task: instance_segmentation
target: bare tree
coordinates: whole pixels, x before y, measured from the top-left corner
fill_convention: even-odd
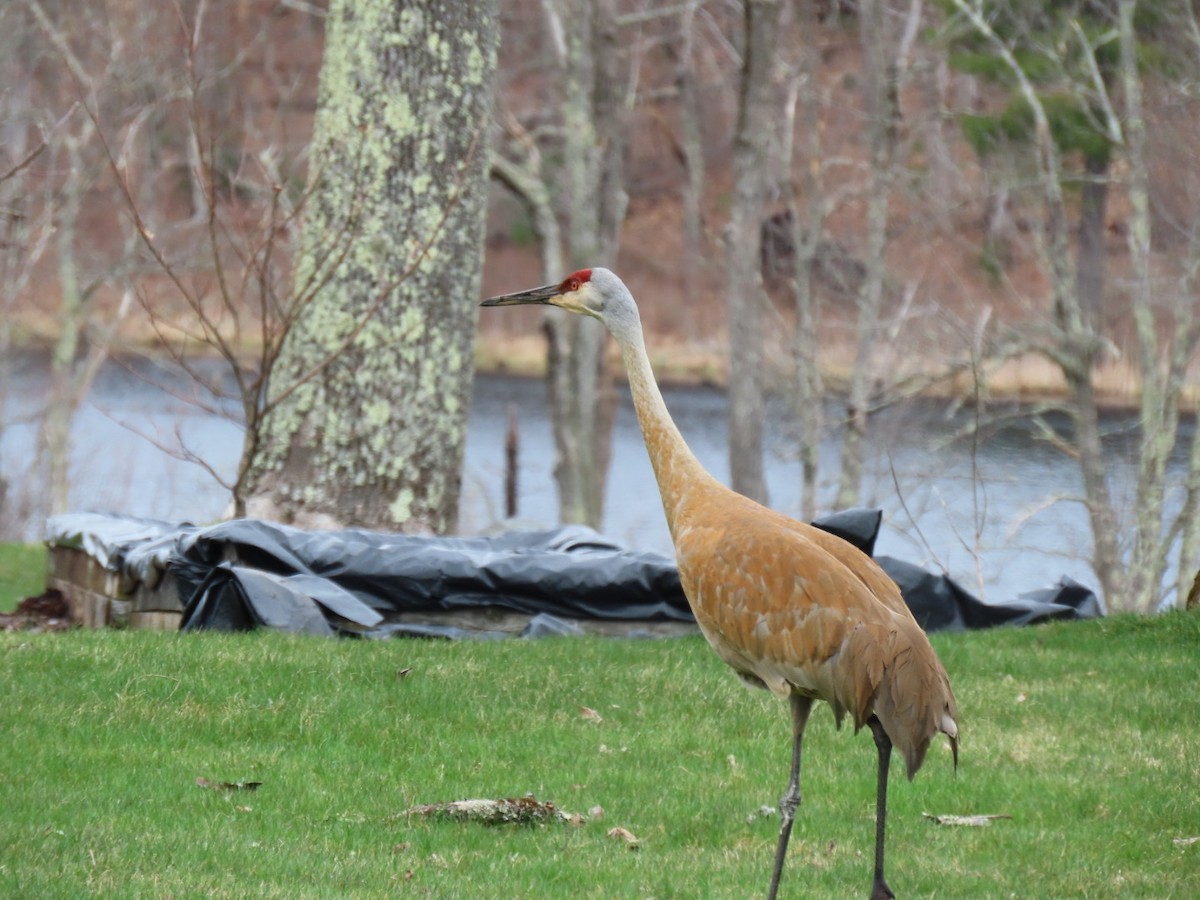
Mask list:
[[[550,49],[548,92],[561,108],[561,119],[548,128],[526,123],[510,109],[501,114],[503,137],[492,171],[526,206],[541,242],[544,279],[554,280],[579,267],[614,264],[627,202],[624,180],[626,133],[633,89],[627,45],[613,0],[544,0],[542,5]],[[603,517],[605,488],[610,457],[615,397],[605,357],[606,332],[595,322],[550,309],[543,322],[549,349],[547,379],[556,452],[555,470],[560,520],[599,526]],[[529,112],[530,122],[541,122],[541,109]]]
[[[568,269],[614,262],[627,201],[624,188],[624,126],[627,114],[627,74],[618,35],[615,3],[610,0],[595,3],[574,1],[558,4],[559,28],[565,36],[564,75],[563,189]],[[544,320],[548,343],[548,383],[556,446],[555,478],[558,485],[561,520],[598,526],[602,522],[615,400],[604,354],[606,335],[599,323],[554,311]]]
[[[9,7],[0,12],[0,57],[5,75],[0,92],[0,436],[14,424],[7,403],[13,373],[12,344],[17,301],[27,290],[37,265],[47,251],[53,232],[51,224],[52,206],[46,199],[47,191],[39,189],[39,166],[46,159],[47,144],[36,123],[29,80],[25,78],[34,45],[21,8]],[[23,536],[24,524],[42,499],[29,470],[5,466],[0,469],[0,539],[16,539]]]
[[[738,492],[765,503],[767,492],[763,469],[763,434],[765,411],[762,368],[764,295],[761,278],[761,227],[766,187],[766,171],[775,131],[772,123],[779,107],[775,81],[776,47],[782,6],[779,0],[748,0],[744,5],[744,38],[738,116],[732,155],[733,194],[726,234],[727,258],[727,303],[730,339],[730,372],[729,383],[731,486]]]
[[[71,424],[133,303],[127,281],[135,268],[136,233],[120,224],[99,235],[85,227],[86,217],[97,210],[97,197],[111,198],[111,185],[107,183],[105,154],[94,114],[102,106],[123,133],[125,146],[135,145],[157,108],[136,109],[127,101],[153,78],[154,63],[135,53],[137,32],[149,26],[141,17],[118,17],[120,21],[84,13],[72,19],[69,29],[37,0],[22,0],[28,24],[26,55],[33,54],[60,77],[54,86],[40,82],[38,117],[55,124],[45,129],[45,169],[39,173],[45,205],[42,209],[41,236],[27,234],[33,245],[53,258],[59,297],[58,330],[50,355],[50,383],[40,429],[42,480],[46,487],[44,512],[57,513],[67,509],[70,481]],[[29,289],[28,279],[19,284],[22,291]]]
[[[887,0],[862,0],[858,14],[864,63],[863,91],[869,161],[869,184],[866,201],[864,276],[856,296],[855,349],[849,385],[841,455],[841,465],[836,506],[847,507],[860,503],[866,430],[878,376],[874,363],[887,275],[886,255],[890,197],[899,120],[898,97],[897,46],[891,34]]]
[[[1099,54],[1111,38],[1095,41],[1078,28],[1073,53],[1083,62],[1081,78],[1061,84],[1069,96],[1087,95],[1087,107],[1099,112],[1089,125],[1123,154],[1130,175],[1122,186],[1130,202],[1129,253],[1131,280],[1126,296],[1134,337],[1131,353],[1138,362],[1139,440],[1130,519],[1124,522],[1106,463],[1101,412],[1093,375],[1099,360],[1117,347],[1115,339],[1103,331],[1086,278],[1081,282],[1077,269],[1090,249],[1072,259],[1067,199],[1063,186],[1069,177],[1060,136],[1049,109],[1050,102],[1026,69],[1033,60],[1019,57],[997,31],[984,3],[954,0],[955,8],[1002,62],[1031,117],[1038,172],[1037,188],[1043,216],[1042,250],[1051,294],[1051,318],[1026,340],[1059,367],[1067,384],[1072,431],[1064,434],[1045,423],[1045,435],[1078,458],[1093,538],[1093,565],[1110,608],[1151,612],[1161,601],[1167,562],[1173,546],[1180,555],[1179,576],[1172,586],[1179,601],[1185,595],[1197,548],[1187,544],[1197,534],[1195,492],[1199,457],[1192,456],[1187,473],[1188,499],[1178,511],[1165,502],[1172,483],[1167,463],[1180,443],[1179,420],[1187,371],[1200,347],[1200,334],[1195,307],[1195,269],[1200,263],[1194,231],[1186,237],[1186,262],[1172,279],[1155,276],[1167,261],[1154,251],[1151,235],[1149,160],[1143,103],[1144,79],[1137,66],[1138,46],[1156,35],[1135,31],[1136,2],[1091,4],[1088,14],[1101,17],[1119,44],[1120,96],[1100,73]],[[1159,35],[1196,33],[1196,17],[1190,5],[1180,4],[1148,22]],[[1193,44],[1173,62],[1194,74],[1197,45]],[[1080,230],[1081,246],[1093,240]],[[1186,202],[1200,201],[1195,193]]]
[[[1185,186],[1192,216],[1186,230],[1182,265],[1167,279],[1158,278],[1152,235],[1150,157],[1139,60],[1139,43],[1135,23],[1138,10],[1137,0],[1119,0],[1117,8],[1125,147],[1129,165],[1128,192],[1131,208],[1128,243],[1132,272],[1130,292],[1136,335],[1136,350],[1141,378],[1140,421],[1142,432],[1134,505],[1133,540],[1124,603],[1141,612],[1151,611],[1160,603],[1162,583],[1172,548],[1177,548],[1178,564],[1173,584],[1175,605],[1182,607],[1200,564],[1200,450],[1194,434],[1183,480],[1187,499],[1177,512],[1168,509],[1167,499],[1173,488],[1169,462],[1181,443],[1180,425],[1184,385],[1200,350],[1200,185],[1193,175]],[[1200,25],[1193,5],[1179,2],[1165,14],[1157,35],[1184,69],[1184,84],[1195,84],[1200,75]],[[1172,46],[1168,35],[1178,29],[1185,37],[1181,47]],[[1191,118],[1191,139],[1200,137]],[[1175,100],[1181,102],[1188,94],[1185,86]],[[1193,95],[1189,106],[1197,106]]]
[[[97,281],[81,292],[75,277],[76,220],[86,195],[100,193],[119,222],[132,221],[124,240],[129,264],[115,275],[121,286],[120,314],[137,305],[171,363],[185,376],[184,383],[168,378],[169,389],[210,415],[229,417],[244,429],[243,449],[235,475],[229,480],[176,436],[174,443],[127,425],[167,453],[200,465],[231,492],[235,515],[245,515],[249,471],[261,443],[264,417],[292,392],[285,388],[268,395],[282,343],[350,249],[353,233],[327,233],[316,276],[292,291],[292,238],[310,192],[294,188],[300,150],[287,139],[274,105],[258,102],[265,96],[287,107],[305,80],[293,73],[257,87],[247,69],[272,74],[267,52],[278,16],[267,16],[247,30],[243,16],[207,16],[208,4],[198,3],[190,20],[179,10],[164,19],[137,19],[135,25],[156,38],[138,43],[182,45],[183,54],[152,70],[139,86],[141,105],[129,121],[112,115],[113,106],[72,49],[66,32],[50,20],[36,0],[30,0],[31,10],[74,79],[76,129],[90,137],[97,167],[63,166],[64,172],[87,171],[91,181],[80,190],[69,179],[56,195],[55,215],[71,226],[58,229],[58,267],[65,307],[76,310],[99,285]],[[92,326],[86,340],[72,316],[64,318],[55,351],[56,366],[71,376],[55,376],[52,388],[64,381],[78,404],[108,347],[120,317],[110,318],[102,332]],[[50,407],[46,419],[65,435],[71,419]],[[59,142],[77,159],[84,144],[69,133]],[[229,87],[237,79],[244,91],[232,103]],[[88,346],[80,361],[67,366],[82,342]],[[226,365],[214,375],[212,356]],[[298,380],[315,378],[319,365]],[[144,251],[133,265],[134,248]]]
[[[791,240],[795,258],[790,283],[795,305],[795,321],[792,342],[792,356],[795,369],[794,407],[798,429],[797,441],[803,488],[801,518],[810,522],[819,514],[819,451],[825,429],[823,405],[825,391],[819,355],[821,316],[821,305],[816,283],[816,263],[827,211],[821,117],[824,104],[817,80],[820,52],[815,39],[818,15],[814,5],[808,5],[804,26],[813,37],[802,46],[792,72],[783,123],[781,158],[792,175],[788,197],[788,217],[792,225]],[[803,136],[798,154],[796,144],[796,109],[802,108],[800,132]]]
[[[1200,112],[1194,91],[1187,90],[1200,78],[1196,63],[1200,56],[1200,21],[1194,8],[1182,0],[1168,5],[1160,38],[1172,33],[1171,58],[1187,62],[1184,74],[1159,100],[1156,120],[1147,123],[1142,91],[1136,90],[1137,58],[1130,25],[1139,7],[1127,0],[1119,4],[1122,81],[1125,85],[1126,113],[1131,148],[1144,150],[1146,164],[1131,166],[1132,184],[1146,187],[1147,198],[1136,199],[1129,233],[1131,254],[1138,260],[1134,282],[1138,296],[1152,295],[1166,283],[1158,307],[1160,320],[1174,321],[1176,332],[1168,345],[1168,355],[1159,354],[1158,383],[1164,387],[1163,406],[1170,410],[1185,402],[1179,395],[1189,384],[1194,392],[1196,356],[1200,350],[1200,186],[1200,175],[1192,165],[1175,166],[1200,144]],[[1179,536],[1175,592],[1175,606],[1194,608],[1200,587],[1200,443],[1194,431],[1183,468],[1184,503],[1168,531],[1169,537]],[[1178,262],[1168,280],[1155,275],[1162,253],[1154,254],[1150,221],[1159,221],[1158,234],[1165,232],[1174,239],[1162,243],[1176,248]],[[1142,368],[1152,366],[1155,331],[1153,321],[1138,322],[1139,345],[1147,347],[1142,354]],[[1158,163],[1162,172],[1155,185],[1151,180],[1151,163]]]
[[[447,20],[438,9],[404,11],[404,28],[426,28],[419,43],[443,68],[455,61],[455,81],[430,76],[428,83],[463,92],[437,109],[480,115],[421,147],[448,161],[442,180],[434,179],[420,151],[405,159],[402,145],[391,176],[384,155],[353,127],[341,145],[348,188],[313,215],[313,197],[339,161],[323,159],[307,187],[300,186],[303,163],[283,121],[304,79],[271,55],[273,23],[294,14],[254,17],[239,6],[232,16],[216,15],[208,3],[165,11],[169,34],[162,40],[163,16],[109,22],[113,51],[106,63],[93,40],[85,56],[72,49],[89,32],[76,20],[69,31],[51,18],[38,0],[22,0],[61,62],[78,105],[72,124],[90,143],[54,143],[55,154],[86,146],[96,167],[61,166],[63,171],[85,171],[93,184],[74,195],[64,190],[54,214],[66,222],[72,196],[121,201],[134,227],[124,232],[125,260],[139,247],[141,271],[128,265],[103,280],[80,285],[73,279],[71,229],[59,228],[58,267],[65,297],[88,296],[111,283],[120,287],[120,309],[128,309],[134,296],[171,359],[190,378],[185,397],[213,413],[233,415],[246,430],[237,473],[228,480],[180,441],[172,445],[154,437],[162,449],[202,465],[232,491],[235,513],[244,514],[249,493],[263,482],[267,451],[278,450],[280,416],[308,391],[331,385],[333,368],[362,377],[347,359],[366,340],[389,348],[401,345],[367,328],[403,285],[414,281],[419,299],[388,325],[411,332],[429,297],[444,298],[458,323],[442,354],[430,339],[436,328],[412,341],[419,349],[404,358],[423,372],[416,384],[428,393],[438,422],[457,422],[457,437],[434,441],[435,429],[405,401],[394,416],[410,435],[427,436],[422,464],[411,444],[385,456],[411,480],[382,503],[386,516],[409,515],[409,528],[450,528],[456,511],[462,435],[468,403],[474,306],[461,299],[478,295],[478,265],[462,262],[481,248],[478,201],[464,202],[465,185],[478,182],[494,32],[490,4],[470,9],[484,25],[484,44],[474,46],[464,28],[446,38],[445,29],[464,25],[466,12]],[[418,172],[410,185],[426,192],[427,208],[402,213],[409,230],[387,227],[405,256],[394,270],[380,273],[365,301],[341,314],[321,311],[332,284],[352,266],[361,275],[380,239],[366,232],[373,200],[393,192],[403,164]],[[89,333],[64,326],[57,355],[88,376],[103,357],[108,331]],[[416,105],[408,70],[391,91],[385,124],[394,131],[413,120],[432,123]],[[185,52],[173,69],[157,58],[130,84],[124,55],[134,47],[183,45]],[[121,106],[103,90],[110,82],[140,92],[139,102]],[[430,279],[430,271],[452,269],[470,282],[453,290]],[[320,347],[304,360],[283,351],[296,346],[302,328]],[[293,243],[307,214],[315,223],[298,263]],[[385,491],[363,487],[361,470],[337,483],[380,499]],[[47,418],[50,433],[68,433],[70,414]],[[433,495],[448,518],[436,520],[423,505]],[[224,376],[201,358],[214,352],[225,365]],[[83,397],[87,381],[72,377],[71,396]],[[232,380],[235,403],[231,411],[226,387]],[[332,316],[340,327],[321,332]],[[422,465],[438,468],[440,483]],[[374,419],[385,401],[376,397]],[[377,440],[366,453],[382,452]],[[434,375],[449,372],[444,384]]]
[[[335,351],[288,381],[277,370],[283,346],[296,323],[304,319],[358,239],[357,222],[364,198],[353,196],[345,227],[328,231],[320,250],[311,258],[312,276],[300,283],[294,276],[295,236],[313,192],[313,184],[297,189],[295,171],[302,166],[301,149],[290,144],[276,123],[264,122],[247,99],[236,132],[227,130],[226,85],[251,61],[258,63],[272,38],[269,16],[250,34],[239,33],[232,61],[215,57],[210,48],[221,45],[215,24],[201,4],[192,20],[180,18],[176,24],[184,49],[182,78],[174,100],[182,111],[178,126],[186,152],[181,168],[186,177],[190,209],[182,213],[147,202],[136,160],[114,151],[111,140],[101,134],[113,176],[154,274],[165,276],[169,292],[139,285],[135,293],[141,310],[171,363],[184,375],[187,386],[180,398],[214,416],[231,418],[243,431],[243,444],[234,476],[228,478],[178,437],[172,445],[153,435],[142,434],[169,454],[201,466],[230,493],[233,515],[246,516],[252,466],[260,456],[266,418],[301,386],[317,377],[332,358],[357,336],[385,298],[367,308]],[[269,92],[287,103],[302,82],[272,83]],[[221,364],[215,375],[210,363],[214,355]]]
[[[850,108],[829,98],[835,89],[820,57],[831,42],[836,46],[845,25],[829,25],[819,9],[809,8],[797,25],[802,37],[789,65],[789,89],[783,117],[782,156],[791,174],[786,213],[773,216],[764,227],[772,242],[764,249],[764,265],[777,283],[784,275],[795,303],[795,329],[790,351],[797,376],[790,392],[798,419],[798,446],[804,485],[804,514],[811,518],[818,511],[818,450],[827,428],[840,426],[841,450],[834,506],[847,507],[862,503],[863,476],[869,450],[866,438],[870,416],[882,407],[909,399],[967,366],[962,353],[953,353],[940,365],[912,365],[910,341],[930,341],[928,326],[939,298],[921,297],[919,278],[902,284],[889,266],[889,236],[896,227],[891,195],[912,181],[900,176],[911,167],[924,125],[915,119],[901,123],[898,95],[913,63],[924,10],[923,0],[911,0],[904,8],[872,0],[853,6],[863,63],[862,108]],[[845,382],[846,413],[839,422],[825,422],[821,347],[843,346],[849,335]],[[822,134],[827,127],[852,134],[862,151],[844,155],[844,146],[824,146]],[[861,225],[861,235],[854,244],[837,235],[830,223],[835,218]],[[904,199],[920,202],[913,191]]]
[[[676,79],[680,128],[679,153],[684,173],[681,195],[682,205],[684,291],[687,297],[698,297],[703,280],[706,239],[703,204],[707,169],[704,138],[701,87],[697,61],[696,16],[704,0],[691,0],[685,6],[679,27],[680,35],[676,64]],[[693,320],[689,317],[689,338],[694,338]]]

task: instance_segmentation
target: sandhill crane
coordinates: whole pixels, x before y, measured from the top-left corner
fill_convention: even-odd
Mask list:
[[[487,299],[482,305],[548,304],[601,320],[620,346],[639,423],[656,477],[677,558],[680,578],[699,627],[714,651],[750,686],[766,689],[790,702],[793,730],[790,780],[780,801],[781,823],[768,897],[776,897],[800,794],[801,741],[814,700],[828,702],[839,725],[848,711],[857,730],[868,725],[878,750],[878,765],[873,899],[895,897],[883,877],[887,781],[893,745],[903,754],[910,780],[921,766],[932,738],[939,732],[947,734],[957,767],[957,707],[946,672],[895,585],[872,559],[841,539],[751,501],[722,485],[699,464],[671,419],[653,375],[635,302],[622,280],[606,268],[580,269],[560,283]]]

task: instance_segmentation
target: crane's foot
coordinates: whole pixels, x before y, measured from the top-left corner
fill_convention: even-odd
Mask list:
[[[885,881],[881,880],[876,880],[873,886],[872,892],[870,896],[870,900],[894,900],[895,895]]]
[[[791,831],[793,826],[795,810],[799,803],[798,795],[793,801],[787,802],[790,792],[780,804],[782,819],[773,868],[772,876],[768,892],[768,900],[773,900],[777,897]]]
[[[768,900],[775,900],[778,890],[786,857],[787,849],[796,813],[801,803],[801,795],[797,775],[793,771],[793,777],[778,804],[781,815],[781,827],[777,845],[772,877],[768,893]]]
[[[803,733],[814,700],[797,694],[791,694],[790,703],[793,720],[793,749],[791,771],[788,785],[780,801],[781,827],[775,857],[773,871],[768,894],[768,900],[775,900],[778,890],[786,857],[788,844],[796,811],[801,801],[801,795],[799,783]]]

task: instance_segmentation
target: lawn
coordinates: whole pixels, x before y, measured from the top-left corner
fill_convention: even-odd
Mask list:
[[[142,896],[287,897],[749,897],[765,893],[778,822],[773,808],[787,778],[789,730],[783,704],[741,687],[698,637],[652,641],[567,638],[524,642],[353,641],[260,634],[73,633],[0,633],[5,758],[0,774],[0,895],[18,897]],[[1196,897],[1200,891],[1200,808],[1200,693],[1196,688],[1200,616],[1180,613],[1152,619],[1128,618],[934,637],[958,693],[962,739],[959,771],[941,742],[911,785],[894,769],[889,836],[889,880],[898,895],[910,897]],[[804,790],[781,897],[841,897],[868,893],[873,835],[874,747],[867,733],[837,732],[826,708],[816,710],[806,739]],[[414,805],[474,797],[518,797],[529,793],[571,812],[604,811],[581,825],[499,826],[429,820],[405,811]],[[985,828],[938,826],[922,813],[1011,815]],[[256,791],[200,787],[197,782],[262,782]],[[607,833],[617,826],[638,837],[637,850]]]
[[[40,595],[45,590],[46,576],[46,548],[42,545],[31,545],[0,543],[0,613],[11,612],[21,600],[27,597]]]

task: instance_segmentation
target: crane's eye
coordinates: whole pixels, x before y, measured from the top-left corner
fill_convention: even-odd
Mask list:
[[[568,285],[569,292],[574,292],[580,289],[581,283],[577,278],[571,278]]]

